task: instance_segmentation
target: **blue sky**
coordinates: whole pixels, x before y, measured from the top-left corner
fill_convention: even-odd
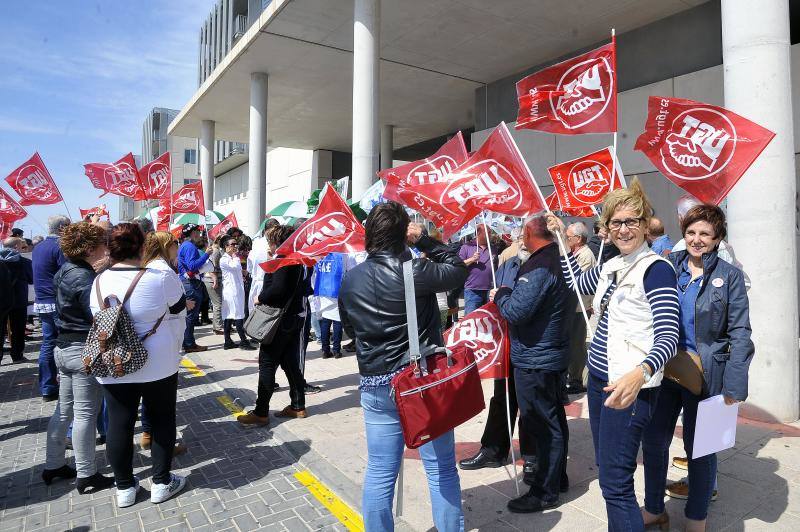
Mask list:
[[[29,0],[25,2],[4,2],[0,30],[0,180],[38,150],[56,181],[74,219],[78,211],[106,201],[116,221],[117,197],[109,194],[102,199],[83,173],[83,164],[89,162],[113,162],[129,151],[140,154],[142,125],[149,110],[157,106],[181,109],[197,88],[198,32],[213,5],[214,0],[112,0],[94,1]],[[24,229],[28,237],[42,233],[48,215],[65,212],[64,204],[26,207],[30,215],[15,225]],[[2,187],[17,198],[3,180]]]

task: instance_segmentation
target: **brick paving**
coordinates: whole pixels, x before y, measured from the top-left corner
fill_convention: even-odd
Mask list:
[[[223,390],[207,376],[195,377],[181,367],[178,396],[177,419],[179,437],[189,448],[188,453],[173,460],[173,471],[189,476],[186,489],[175,498],[159,505],[149,503],[149,452],[135,447],[134,462],[136,475],[143,481],[136,505],[121,509],[116,507],[113,488],[93,495],[78,495],[73,481],[57,480],[47,487],[40,477],[44,466],[47,424],[56,402],[44,403],[38,395],[37,379],[38,367],[33,361],[38,355],[38,343],[30,342],[26,355],[31,362],[13,365],[7,355],[0,368],[0,531],[118,530],[122,532],[141,530],[156,531],[257,530],[291,531],[314,530],[347,530],[338,520],[293,477],[301,468],[295,458],[309,447],[302,441],[283,441],[269,430],[242,428],[218,400]],[[98,466],[101,473],[111,475],[105,456],[105,445],[98,448]],[[68,450],[68,463],[74,464]]]

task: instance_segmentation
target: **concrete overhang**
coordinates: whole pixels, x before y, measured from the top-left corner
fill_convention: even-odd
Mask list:
[[[619,34],[700,4],[707,0],[382,0],[380,123],[395,125],[394,147],[403,147],[474,125],[473,115],[475,88],[607,38],[613,26]],[[215,138],[248,143],[250,73],[263,71],[270,75],[267,130],[269,146],[350,151],[352,131],[353,0],[273,0],[198,90],[169,126],[169,134],[198,138],[202,120],[216,121]]]

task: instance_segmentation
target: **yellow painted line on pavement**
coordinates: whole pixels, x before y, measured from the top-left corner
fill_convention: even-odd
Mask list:
[[[355,531],[362,532],[365,530],[363,520],[360,514],[354,510],[323,484],[308,470],[305,470],[294,474],[294,477],[310,491],[312,495],[322,503],[349,531]]]
[[[186,357],[182,357],[180,364],[191,374],[189,378],[198,377],[202,377],[206,375],[206,373],[198,367],[197,367],[195,363]]]
[[[242,408],[235,404],[231,398],[227,395],[217,396],[217,401],[229,411],[230,411],[233,416],[237,418],[245,413]]]

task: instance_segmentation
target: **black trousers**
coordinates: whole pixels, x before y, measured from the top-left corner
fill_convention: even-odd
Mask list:
[[[550,502],[558,500],[561,478],[566,475],[566,464],[569,436],[565,410],[561,400],[562,396],[561,390],[564,372],[515,368],[517,398],[520,410],[520,430],[536,442],[538,467],[534,483],[530,491],[544,501]]]
[[[7,324],[10,331],[10,353],[12,360],[17,361],[21,360],[24,356],[25,340],[25,328],[27,317],[27,307],[18,307],[10,309],[6,317],[0,316],[0,322],[2,325],[0,328],[0,360],[2,359],[4,351],[3,345],[5,341]]]
[[[117,489],[126,489],[134,486],[133,463],[133,447],[134,429],[140,400],[147,411],[152,439],[151,455],[152,459],[152,481],[161,484],[169,484],[171,477],[171,464],[176,437],[176,407],[178,376],[177,372],[171,376],[154,382],[109,384],[103,385],[109,419],[106,446],[108,460],[113,470]]]
[[[494,379],[494,392],[490,401],[485,428],[481,441],[482,449],[487,453],[502,461],[509,455],[511,443],[508,432],[505,379]],[[509,388],[512,434],[516,423],[518,409],[513,368],[509,378]],[[526,432],[520,431],[519,437],[521,454],[526,458],[535,456],[536,450],[535,443]]]
[[[287,377],[290,389],[290,406],[297,410],[305,408],[305,400],[304,393],[305,385],[299,362],[301,349],[303,349],[303,335],[305,331],[302,320],[295,316],[284,316],[283,321],[271,343],[267,344],[261,344],[259,352],[259,374],[256,405],[254,411],[257,416],[268,416],[271,397],[274,391],[275,374],[278,367],[282,368]]]
[[[224,333],[224,340],[226,344],[233,343],[233,341],[231,338],[231,334],[233,326],[235,325],[239,337],[242,342],[247,343],[248,341],[247,337],[244,331],[243,324],[243,319],[226,319],[223,321]]]

